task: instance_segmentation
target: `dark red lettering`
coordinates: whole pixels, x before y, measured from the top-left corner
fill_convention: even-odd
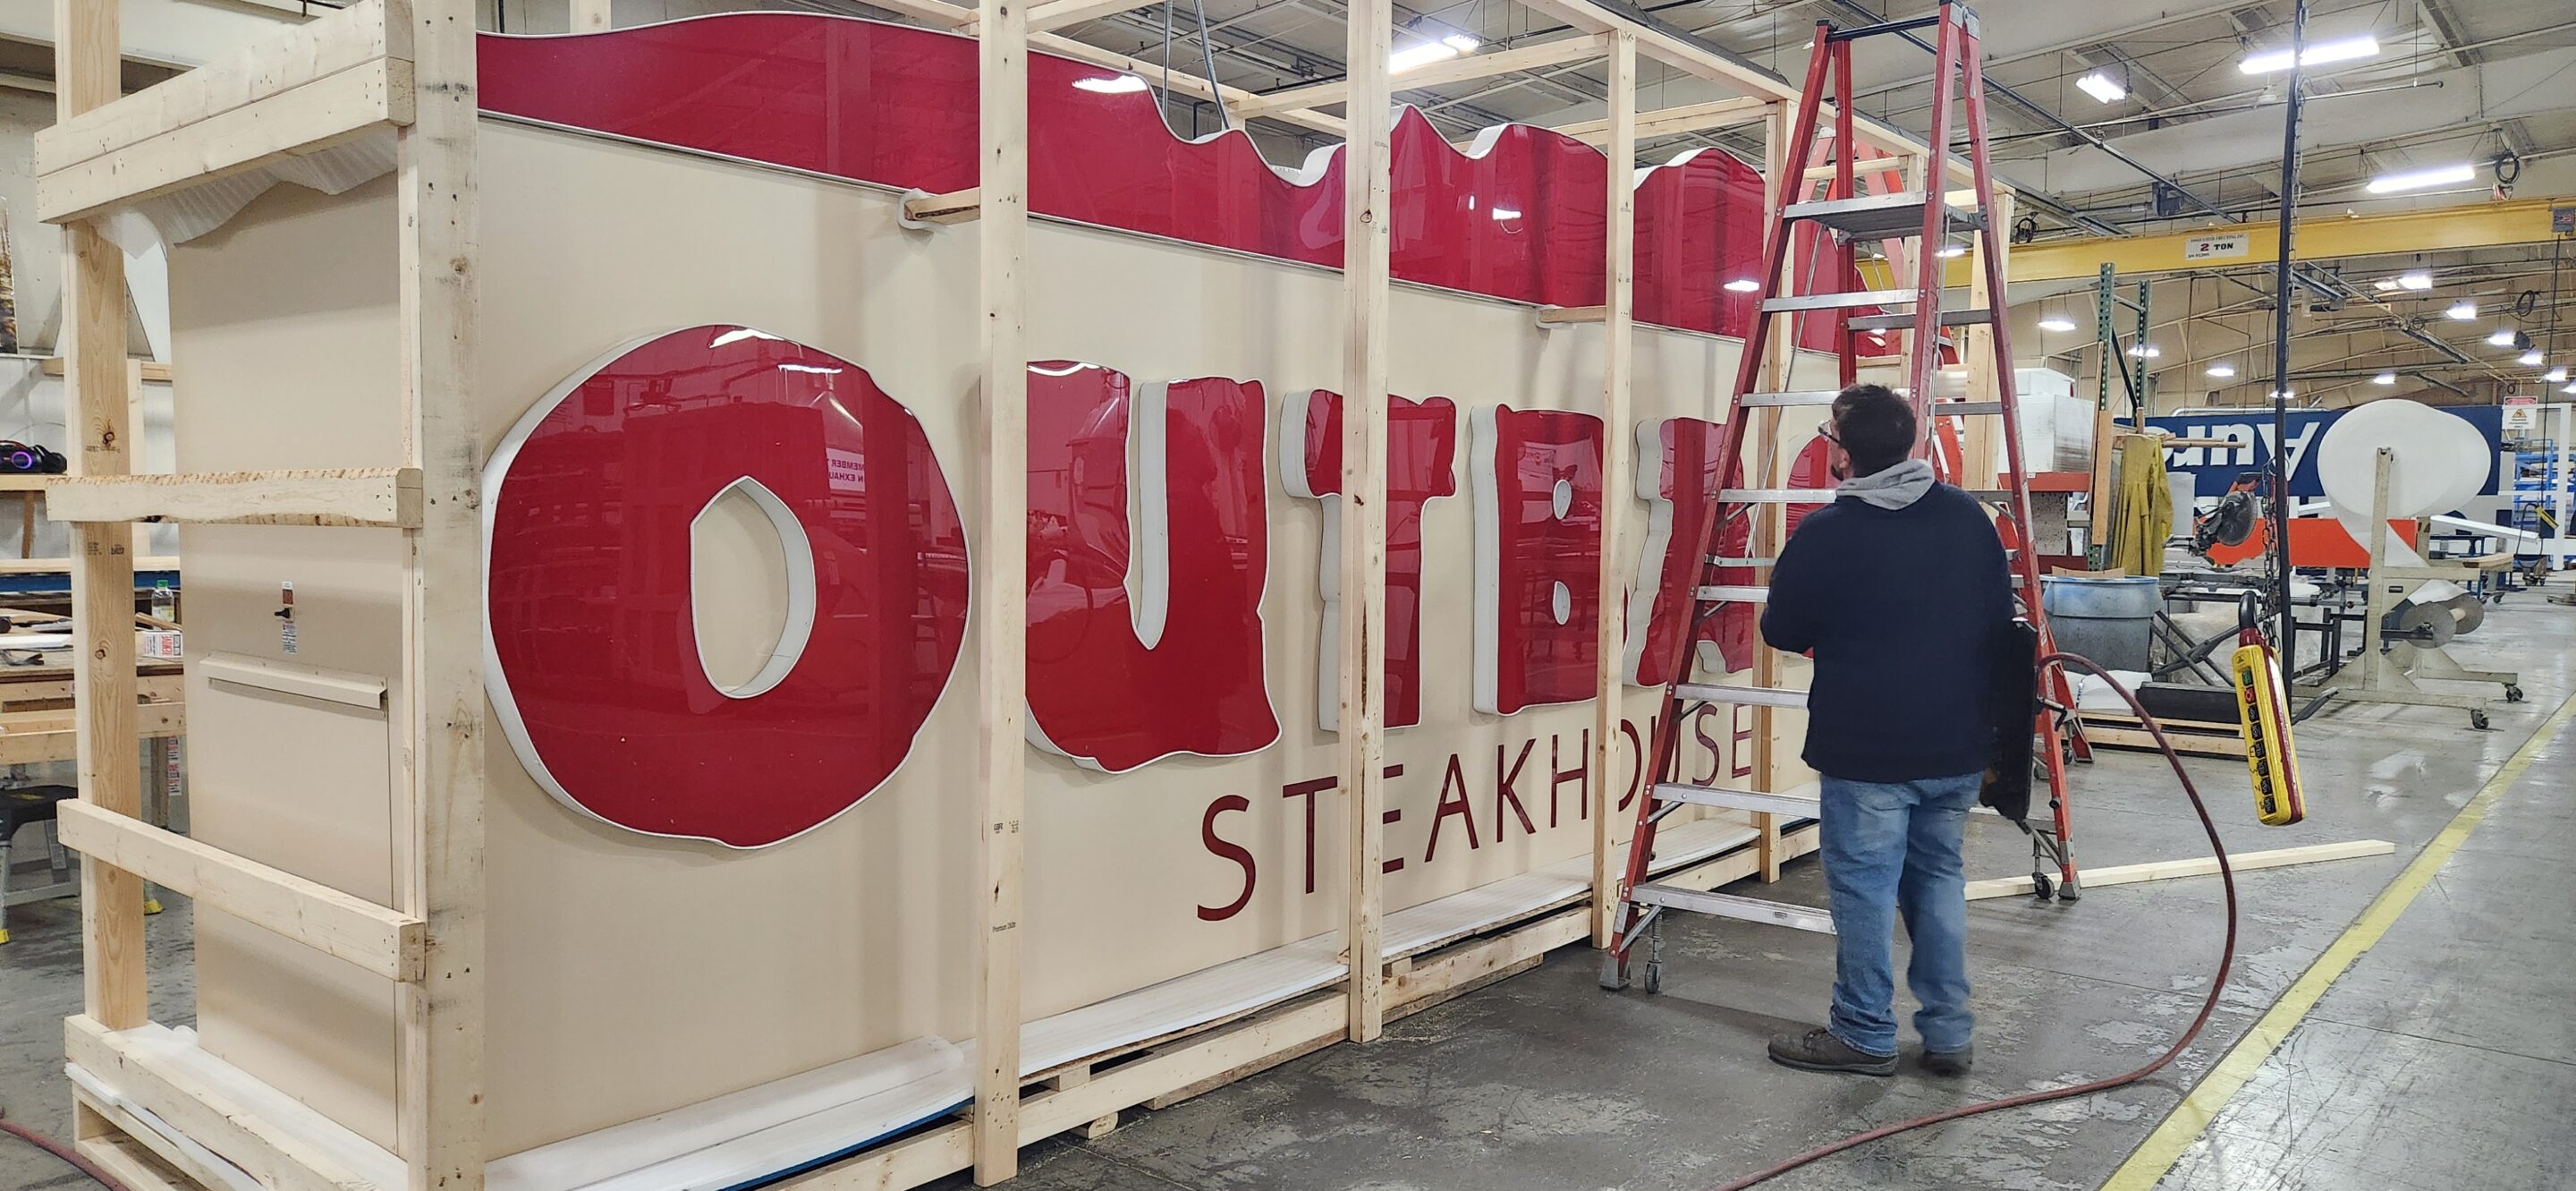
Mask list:
[[[1251,802],[1241,795],[1229,794],[1214,800],[1203,814],[1201,839],[1210,853],[1231,860],[1241,868],[1243,884],[1241,892],[1235,900],[1221,907],[1197,906],[1197,914],[1203,921],[1223,921],[1238,914],[1251,901],[1257,881],[1257,869],[1254,857],[1248,849],[1217,836],[1216,818],[1223,813],[1248,810]]]
[[[1470,849],[1475,851],[1480,845],[1467,792],[1467,785],[1458,755],[1453,753],[1448,760],[1423,862],[1427,864],[1434,858],[1442,824],[1453,815],[1463,819]]]

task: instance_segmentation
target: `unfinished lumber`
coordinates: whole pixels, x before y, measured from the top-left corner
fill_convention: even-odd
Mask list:
[[[1609,309],[1605,304],[1567,307],[1561,306],[1540,306],[1537,312],[1537,320],[1541,326],[1571,326],[1604,323],[1609,315]]]
[[[63,844],[87,857],[111,865],[391,980],[410,981],[421,978],[425,922],[307,879],[223,851],[132,818],[73,801],[60,808]]]
[[[984,434],[980,534],[986,542],[1017,542],[1026,532],[1027,360],[1025,340],[1028,148],[1028,12],[1017,0],[981,0],[979,70],[981,377]],[[1022,817],[1025,794],[1025,633],[988,631],[978,635],[975,666],[985,705],[977,762],[981,811],[977,1053],[972,1140],[974,1183],[987,1187],[1015,1176],[1024,1127],[1020,1097],[1020,1039],[1022,1027]],[[1007,549],[986,551],[987,576],[972,593],[975,620],[985,626],[1022,626],[1026,616],[1026,552]]]
[[[91,523],[155,521],[202,523],[418,528],[422,515],[422,472],[418,467],[317,469],[165,475],[68,477],[47,486],[47,511],[52,520]]]
[[[939,225],[947,225],[972,221],[981,214],[980,188],[967,188],[952,192],[906,196],[902,205],[902,217],[909,222]]]
[[[58,223],[87,218],[113,207],[166,194],[261,167],[283,157],[311,154],[410,123],[414,117],[413,63],[397,58],[379,58],[169,130],[37,177],[37,218]]]
[[[1634,117],[1635,135],[1640,139],[1717,129],[1759,120],[1777,102],[1753,97],[1739,97],[1638,112]],[[1610,134],[1610,119],[1575,121],[1554,127],[1554,131],[1571,138],[1593,144],[1606,144]]]
[[[1585,61],[1600,57],[1608,44],[1605,35],[1589,34],[1482,53],[1467,54],[1414,67],[1393,83],[1399,90],[1416,90],[1528,70]],[[1239,116],[1257,116],[1350,102],[1352,82],[1345,79],[1253,95],[1228,105]],[[1073,3],[1081,0],[1056,0],[1060,3]]]
[[[1231,112],[1239,103],[1255,98],[1252,92],[1164,68],[1161,64],[1083,43],[1054,33],[1036,33],[1029,38],[1031,47],[1064,57],[1130,73],[1149,80],[1158,88],[1227,107]],[[1345,121],[1341,118],[1303,109],[1265,113],[1265,117],[1337,137],[1345,136]]]
[[[2229,855],[2230,868],[2241,871],[2392,854],[2394,843],[2383,840],[2358,840]],[[2218,867],[2215,857],[2199,857],[2083,870],[2083,880],[2087,888],[2216,874]],[[2033,892],[2033,880],[2028,875],[1967,882],[1967,900],[1994,899]]]
[[[198,1073],[170,1060],[146,1039],[110,1029],[84,1014],[65,1019],[65,1058],[114,1089],[116,1093],[232,1162],[272,1191],[382,1191],[373,1173],[346,1162],[333,1148],[317,1144],[220,1084],[201,1078]],[[156,1025],[137,1032],[157,1036],[168,1033]]]
[[[1385,662],[1388,402],[1390,268],[1392,238],[1390,69],[1392,10],[1390,0],[1352,0],[1346,11],[1350,128],[1344,156],[1344,344],[1339,575],[1342,615],[1338,649],[1337,735],[1347,837],[1347,1036],[1355,1042],[1371,1042],[1383,1032],[1385,991],[1382,979]]]
[[[151,88],[118,98],[112,91],[101,103],[34,134],[37,174],[56,172],[377,60],[412,58],[410,0],[364,0],[300,25],[283,27],[254,45],[188,70]]]
[[[1597,570],[1595,709],[1589,761],[1599,810],[1591,816],[1591,935],[1595,947],[1608,947],[1613,941],[1619,894],[1612,820],[1615,761],[1619,755],[1626,683],[1624,602],[1618,597],[1627,587],[1627,494],[1633,490],[1631,440],[1619,430],[1630,425],[1630,391],[1634,350],[1633,294],[1635,267],[1636,40],[1622,30],[1611,35],[1608,77],[1608,117],[1602,371],[1602,424],[1611,430],[1603,436],[1601,468],[1603,502]],[[1641,774],[1654,767],[1642,755],[1638,762]]]

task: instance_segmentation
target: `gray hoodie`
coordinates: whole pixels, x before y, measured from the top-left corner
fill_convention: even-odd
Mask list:
[[[1850,496],[1882,509],[1897,510],[1910,506],[1931,490],[1935,482],[1934,472],[1930,462],[1919,459],[1912,459],[1870,475],[1845,480],[1835,488],[1837,496]]]

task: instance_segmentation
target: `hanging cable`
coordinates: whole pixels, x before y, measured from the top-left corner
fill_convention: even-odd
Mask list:
[[[1204,76],[1209,85],[1212,103],[1219,113],[1221,131],[1232,129],[1230,117],[1221,96],[1217,90],[1218,86],[1214,62],[1212,41],[1203,0],[1193,0],[1205,72]],[[1169,22],[1167,5],[1167,60],[1166,69],[1168,72],[1168,52]]]

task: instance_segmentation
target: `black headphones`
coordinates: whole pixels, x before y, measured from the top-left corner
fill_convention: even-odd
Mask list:
[[[0,440],[0,473],[21,474],[59,474],[66,471],[67,461],[64,455],[41,446],[23,443],[13,440]]]

